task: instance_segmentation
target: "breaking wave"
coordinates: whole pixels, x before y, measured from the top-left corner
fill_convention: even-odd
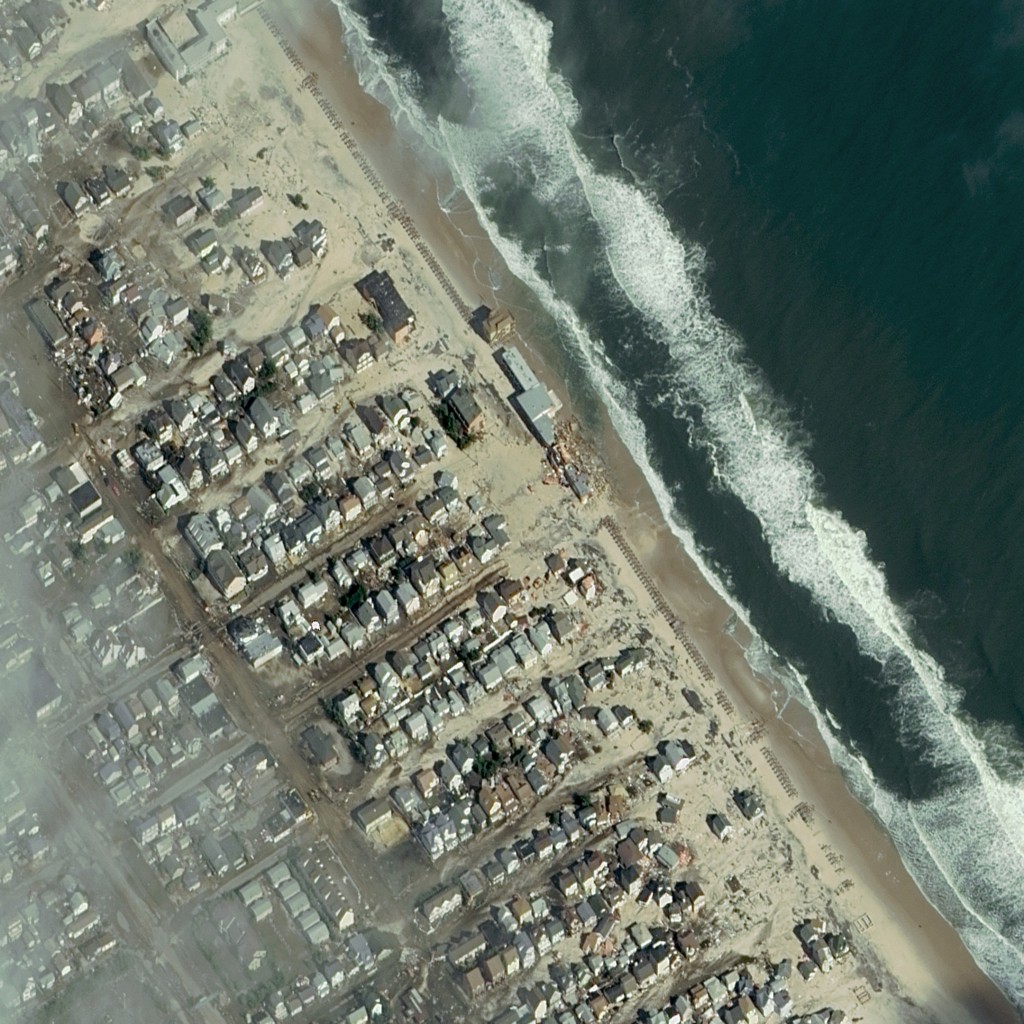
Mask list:
[[[862,652],[876,661],[894,696],[899,734],[930,741],[929,758],[946,780],[941,793],[921,801],[903,802],[877,783],[867,762],[840,741],[797,671],[779,664],[762,640],[752,646],[749,658],[813,711],[827,743],[857,796],[882,819],[923,891],[958,930],[980,964],[1014,999],[1024,992],[1024,926],[1016,882],[1024,875],[1024,796],[1012,739],[994,728],[977,729],[960,710],[960,697],[937,662],[914,642],[910,617],[891,599],[882,567],[872,559],[866,537],[825,504],[797,425],[744,354],[741,339],[713,315],[704,287],[704,253],[676,236],[660,208],[637,184],[597,172],[578,147],[573,130],[581,111],[566,80],[550,64],[552,25],[519,0],[442,0],[457,72],[474,101],[468,122],[430,121],[421,111],[411,82],[387,62],[360,16],[341,3],[346,39],[364,88],[387,105],[400,128],[409,128],[444,161],[512,273],[531,288],[563,331],[564,339],[607,406],[613,424],[651,484],[660,508],[685,549],[746,622],[749,618],[706,564],[690,531],[681,523],[669,484],[655,472],[633,385],[620,377],[601,339],[590,334],[573,305],[539,269],[544,253],[529,252],[499,230],[485,200],[496,174],[530,168],[533,198],[576,235],[600,234],[607,288],[617,288],[665,349],[657,403],[681,421],[710,456],[718,485],[735,495],[756,516],[779,572],[809,593],[824,614],[850,627]]]

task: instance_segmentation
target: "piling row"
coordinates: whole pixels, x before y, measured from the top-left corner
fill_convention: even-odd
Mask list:
[[[772,750],[767,747],[762,747],[761,752],[772,772],[780,783],[788,797],[795,799],[798,795],[798,791],[787,773]],[[804,817],[803,813],[797,808],[797,813]]]
[[[307,73],[300,57],[284,36],[280,28],[263,6],[258,12],[272,36],[279,44],[292,66],[304,76],[302,85],[313,97],[368,181],[390,216],[402,226],[433,275],[464,321],[471,322],[472,310],[460,297],[455,287],[424,240],[412,219],[404,207],[391,196],[363,153],[359,149],[353,137],[347,131],[341,118],[320,89],[315,73]]]
[[[714,682],[714,674],[676,616],[654,581],[624,537],[617,523],[611,517],[607,516],[600,521],[600,525],[608,531],[652,600],[659,612],[665,619],[702,677],[707,682]],[[730,702],[728,711],[732,713]]]

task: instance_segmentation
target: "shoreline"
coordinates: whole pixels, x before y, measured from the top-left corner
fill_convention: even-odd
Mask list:
[[[826,851],[841,851],[844,877],[857,881],[835,898],[836,914],[849,921],[870,921],[862,936],[882,957],[881,968],[897,971],[898,986],[925,1011],[928,1020],[1020,1021],[1009,1002],[977,965],[955,930],[928,901],[906,870],[891,839],[868,809],[852,795],[818,731],[811,713],[792,700],[778,717],[767,680],[756,677],[744,660],[741,642],[722,631],[734,613],[699,572],[664,519],[648,481],[604,415],[599,446],[605,479],[614,480],[613,498],[639,560],[652,570],[657,583],[708,663],[726,699],[720,699],[722,728],[757,766],[762,779],[774,773],[780,785],[774,803],[783,810],[792,787],[800,796],[800,806],[811,805],[806,820],[797,814],[789,826],[823,877],[841,878],[825,858]],[[439,208],[437,186],[421,166],[392,159],[406,148],[391,127],[388,113],[361,90],[353,67],[342,57],[341,27],[336,13],[318,0],[303,0],[275,17],[307,69],[317,71],[317,86],[391,196],[400,202],[423,245],[432,252],[459,295],[471,307],[492,298],[493,290],[479,278],[477,267],[504,266],[468,210],[451,216]],[[554,367],[554,354],[523,341],[540,374],[571,410],[574,403]],[[519,286],[505,269],[499,289],[517,294]],[[301,11],[307,15],[315,37],[294,28]]]

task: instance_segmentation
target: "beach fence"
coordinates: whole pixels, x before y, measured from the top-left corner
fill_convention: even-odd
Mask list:
[[[627,541],[615,520],[608,516],[601,518],[599,525],[609,533],[655,605],[660,614],[665,618],[674,634],[683,646],[691,662],[706,682],[714,682],[714,674],[685,630],[660,590]],[[728,714],[733,714],[735,709],[724,692],[719,690],[717,696],[720,705]]]
[[[265,7],[260,6],[259,15],[295,70],[303,75],[302,85],[313,97],[368,181],[390,216],[401,225],[446,295],[455,307],[464,323],[472,323],[472,311],[459,295],[455,287],[426,243],[405,208],[392,197],[350,133],[345,128],[342,119],[319,87],[317,75],[307,71],[301,59]]]

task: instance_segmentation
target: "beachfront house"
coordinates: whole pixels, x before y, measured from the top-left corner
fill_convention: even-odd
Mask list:
[[[415,324],[414,314],[401,297],[398,292],[389,273],[375,270],[356,283],[356,287],[362,297],[376,308],[384,330],[394,342],[401,342],[407,337]]]

